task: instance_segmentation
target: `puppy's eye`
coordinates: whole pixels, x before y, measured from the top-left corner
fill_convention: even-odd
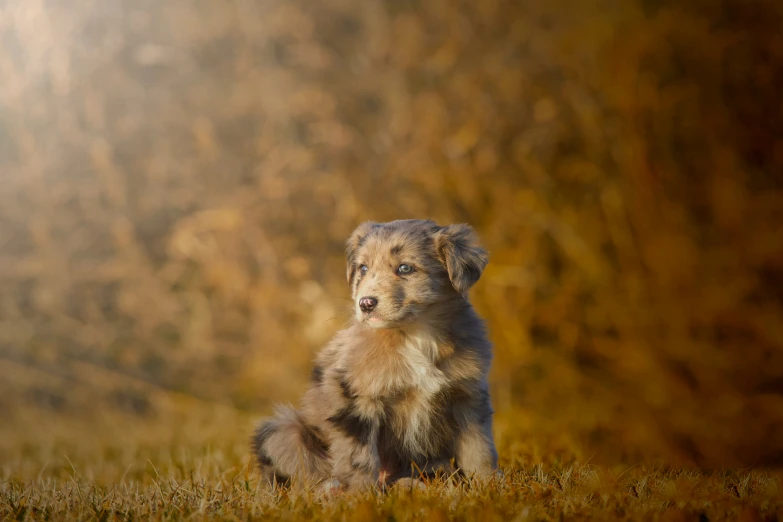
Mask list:
[[[402,275],[411,273],[414,270],[412,266],[407,264],[401,264],[397,269],[397,274]]]
[[[363,264],[362,266],[361,264],[359,268],[362,274],[366,274],[368,270],[368,266]]]

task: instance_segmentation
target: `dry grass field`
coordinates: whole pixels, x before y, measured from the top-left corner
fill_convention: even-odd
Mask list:
[[[783,396],[783,4],[774,0],[580,0],[427,0],[166,0],[0,0],[0,519],[244,519],[436,520],[611,519],[642,520],[773,520],[782,516]],[[279,401],[295,402],[306,387],[313,353],[350,317],[342,244],[357,223],[411,217],[473,224],[492,257],[470,298],[487,321],[495,348],[491,385],[504,480],[481,488],[442,482],[422,491],[341,497],[322,504],[302,485],[272,494],[261,487],[250,463],[248,438],[254,422]]]
[[[480,488],[449,480],[431,482],[425,490],[373,492],[322,499],[307,484],[295,484],[289,489],[272,490],[257,480],[248,452],[247,438],[252,417],[224,406],[195,403],[191,398],[165,397],[165,419],[134,419],[105,415],[99,423],[67,417],[47,422],[47,434],[30,427],[23,441],[5,428],[2,432],[4,448],[0,492],[0,519],[23,520],[250,520],[436,520],[664,520],[669,521],[740,520],[745,521],[778,520],[783,514],[783,473],[750,469],[702,471],[650,464],[597,466],[564,439],[537,445],[516,418],[500,415],[496,423],[505,478]]]

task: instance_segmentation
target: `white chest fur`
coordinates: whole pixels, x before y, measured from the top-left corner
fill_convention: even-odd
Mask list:
[[[445,376],[442,371],[437,368],[434,363],[438,348],[437,341],[431,336],[424,334],[415,334],[406,338],[404,344],[400,347],[399,354],[407,370],[408,378],[408,387],[418,389],[426,396],[437,393],[445,382]]]
[[[416,454],[426,452],[426,441],[430,438],[432,409],[434,405],[433,397],[442,389],[446,382],[446,376],[435,366],[434,361],[438,348],[437,341],[430,336],[420,334],[409,337],[407,342],[401,347],[400,354],[409,370],[410,380],[410,388],[414,389],[415,393],[408,396],[408,404],[397,411],[403,421],[397,426],[402,428],[401,436],[403,444],[409,452]]]
[[[357,395],[381,399],[395,397],[412,390],[416,390],[426,398],[438,392],[445,384],[446,378],[442,371],[436,367],[435,362],[438,351],[438,340],[426,332],[414,332],[400,338],[398,342],[392,344],[369,346],[361,342],[348,346],[338,359],[336,368],[342,368]]]

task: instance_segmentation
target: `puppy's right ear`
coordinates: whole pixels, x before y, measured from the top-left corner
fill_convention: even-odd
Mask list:
[[[371,231],[381,226],[378,222],[367,221],[358,226],[351,235],[346,244],[347,278],[349,285],[353,286],[353,281],[358,267],[356,263],[356,253],[366,237]]]
[[[477,282],[488,263],[488,254],[480,245],[476,234],[470,226],[462,224],[441,227],[434,237],[436,249],[439,257],[446,268],[453,287],[461,294],[465,296],[471,286]]]

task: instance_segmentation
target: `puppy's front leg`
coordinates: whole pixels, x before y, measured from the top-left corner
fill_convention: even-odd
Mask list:
[[[330,451],[334,463],[333,474],[344,486],[351,490],[355,490],[375,485],[379,477],[380,461],[377,449],[377,442],[382,410],[371,400],[364,400],[357,398],[328,418],[334,429]]]
[[[478,401],[470,401],[461,405],[457,410],[457,422],[459,429],[456,441],[456,459],[458,467],[467,475],[487,478],[498,469],[498,457],[493,438],[492,429],[492,410],[487,392],[483,392]]]
[[[497,469],[497,454],[491,434],[486,427],[479,424],[471,424],[462,428],[457,438],[456,451],[456,459],[458,467],[468,476],[476,475],[483,477],[487,477]]]

